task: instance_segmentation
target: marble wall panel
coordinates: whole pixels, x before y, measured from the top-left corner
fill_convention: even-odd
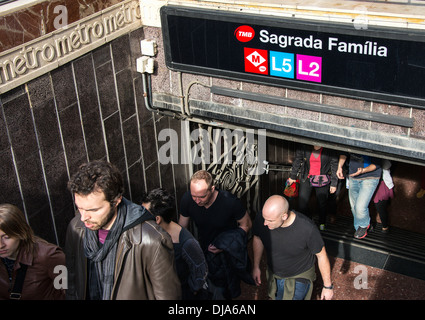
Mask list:
[[[15,204],[24,211],[35,233],[51,242],[64,245],[66,228],[75,211],[72,197],[67,188],[69,177],[74,174],[82,163],[96,159],[107,159],[118,166],[125,180],[125,197],[140,203],[141,196],[152,188],[167,187],[180,196],[187,187],[185,169],[178,172],[178,184],[174,183],[175,169],[169,166],[161,168],[167,179],[161,179],[156,138],[156,118],[145,108],[141,75],[135,71],[135,61],[140,55],[140,42],[145,36],[142,28],[125,35],[87,54],[0,96],[0,181],[2,185],[0,201]],[[168,128],[170,122],[165,118],[159,123],[162,129]]]
[[[68,24],[75,22],[83,18],[100,11],[120,2],[119,0],[54,0],[52,1],[46,1],[32,5],[0,17],[0,52],[10,49],[49,33],[56,30],[56,27],[66,24],[62,17],[66,17]]]
[[[134,89],[132,85],[127,85],[132,83],[132,71],[129,69],[124,69],[116,74],[119,105],[122,119],[124,121],[133,116],[136,111],[135,106]]]
[[[96,68],[96,77],[98,89],[99,97],[99,102],[101,107],[103,120],[105,119],[113,114],[118,111],[118,101],[117,96],[115,90],[110,90],[113,88],[114,82],[113,67],[110,61],[103,64]]]
[[[107,118],[104,122],[104,127],[109,160],[110,161],[120,168],[125,168],[125,160],[124,147],[122,143],[123,139],[121,127],[121,122],[120,117],[118,112]]]
[[[125,146],[127,157],[127,161],[129,164],[133,164],[138,161],[141,157],[140,146],[140,141],[138,133],[139,128],[136,115],[128,119],[122,123],[123,129],[123,134],[124,138]]]
[[[55,99],[57,106],[58,112],[60,112],[66,108],[73,104],[77,101],[76,91],[74,81],[73,64],[69,63],[60,68],[53,70],[50,74],[52,81],[53,88]]]
[[[32,116],[29,100],[27,94],[22,94],[3,104],[3,109],[6,122],[11,143],[13,146],[13,150],[15,157],[15,161],[18,162],[24,161],[29,154],[38,153],[38,148]]]
[[[0,167],[0,182],[2,186],[2,192],[0,192],[0,203],[11,203],[16,205],[22,210],[24,210],[23,207],[24,204],[22,200],[22,196],[18,182],[18,178],[16,168],[10,148],[0,151],[1,166]]]

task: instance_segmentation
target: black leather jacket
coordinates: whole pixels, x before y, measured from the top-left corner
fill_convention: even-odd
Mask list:
[[[310,169],[310,157],[313,150],[313,146],[304,146],[296,150],[296,152],[291,171],[290,176],[291,179],[296,180],[299,172],[299,179],[305,182],[308,177]],[[336,187],[338,183],[338,178],[336,174],[338,167],[338,159],[337,155],[334,151],[329,149],[323,148],[321,155],[321,165],[320,174],[325,175],[329,175],[331,180],[331,186]]]
[[[219,234],[212,243],[217,248],[223,250],[223,252],[216,254],[207,251],[205,255],[208,264],[209,278],[215,286],[224,287],[227,289],[227,294],[226,298],[237,298],[241,293],[240,282],[241,280],[248,284],[255,285],[255,282],[252,277],[251,272],[251,262],[248,255],[247,248],[247,236],[245,231],[240,228],[225,231]]]

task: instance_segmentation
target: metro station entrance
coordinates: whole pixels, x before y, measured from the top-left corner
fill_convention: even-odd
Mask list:
[[[372,199],[369,206],[373,230],[363,239],[354,239],[353,218],[349,204],[348,191],[345,180],[341,180],[341,185],[336,195],[335,208],[329,203],[325,230],[321,230],[329,255],[420,279],[425,280],[425,228],[423,204],[425,197],[419,197],[421,166],[393,160],[391,170],[394,186],[394,198],[390,200],[387,210],[389,214],[389,233],[383,233],[381,220]],[[201,140],[192,140],[192,151],[199,151],[203,158],[203,162],[193,166],[193,171],[203,168],[212,173],[219,188],[230,191],[242,199],[252,219],[261,209],[267,198],[274,194],[283,194],[285,183],[289,176],[295,155],[295,150],[308,142],[289,141],[276,137],[269,136],[265,138],[258,135],[249,142],[247,131],[241,129],[225,129],[199,123],[191,122],[190,129],[192,133],[198,130],[197,137],[204,135],[203,140],[214,141],[213,145],[203,143],[203,151],[199,146]],[[313,191],[309,203],[309,214],[318,225],[318,205]],[[250,166],[247,160],[250,148],[254,151],[258,167],[258,175],[250,173]],[[262,160],[258,153],[258,143],[266,143],[266,158]],[[217,145],[222,149],[221,159],[212,162]],[[299,210],[298,198],[289,199],[291,208]],[[245,161],[234,161],[243,154]],[[225,157],[230,157],[234,160],[226,164]],[[237,135],[235,130],[240,130],[241,136]],[[230,147],[224,149],[227,142]]]
[[[328,208],[326,228],[321,232],[330,255],[421,279],[425,279],[425,247],[424,198],[417,197],[420,190],[420,175],[422,167],[392,160],[391,174],[394,182],[394,198],[390,200],[387,210],[389,214],[389,233],[383,233],[380,217],[372,200],[369,205],[371,220],[374,229],[363,239],[358,240],[354,238],[353,218],[351,213],[345,179],[336,198],[336,211]],[[262,203],[270,194],[282,194],[286,180],[289,176],[292,161],[295,154],[295,150],[300,144],[296,142],[290,142],[274,138],[269,138],[267,143],[269,167],[267,174],[262,175],[260,182],[260,191]],[[310,213],[313,219],[318,223],[318,214],[317,203],[313,191],[309,205]],[[296,211],[299,207],[298,199],[291,199],[290,204]]]
[[[374,231],[362,240],[353,238],[354,229],[347,189],[343,183],[337,199],[337,208],[334,214],[330,214],[323,235],[331,255],[419,278],[425,280],[425,232],[423,198],[415,196],[420,190],[420,172],[425,165],[424,92],[420,84],[425,77],[423,62],[418,56],[424,49],[425,39],[421,29],[416,32],[392,25],[370,25],[364,30],[352,24],[353,20],[328,22],[306,16],[299,20],[295,14],[289,17],[282,14],[270,15],[260,12],[226,12],[218,8],[191,8],[168,5],[160,9],[161,34],[151,31],[160,40],[164,48],[160,53],[168,70],[152,76],[152,106],[158,110],[172,111],[193,124],[189,132],[202,125],[208,141],[221,141],[224,136],[214,140],[213,129],[230,130],[230,136],[241,128],[245,140],[235,140],[232,144],[237,158],[239,141],[246,141],[248,128],[254,129],[254,151],[267,146],[265,158],[258,157],[257,168],[264,172],[256,175],[248,173],[250,166],[245,164],[226,166],[211,160],[213,144],[204,145],[197,140],[191,143],[208,161],[193,162],[193,170],[201,168],[211,171],[216,177],[217,186],[231,190],[244,200],[252,217],[259,212],[266,198],[273,194],[282,194],[298,145],[317,145],[343,152],[364,154],[391,161],[395,196],[389,206],[390,232],[384,235],[373,203],[369,204]],[[314,193],[309,203],[313,219],[317,219]],[[260,142],[260,130],[266,131],[266,139]],[[297,199],[292,199],[291,205],[298,210]],[[241,153],[247,156],[246,149],[242,149]]]
[[[96,159],[106,159],[119,166],[126,179],[126,198],[137,201],[143,193],[162,186],[179,198],[187,191],[190,173],[203,167],[214,175],[218,187],[232,192],[243,200],[253,219],[269,195],[282,193],[298,146],[320,144],[335,150],[362,152],[391,160],[395,196],[389,205],[390,233],[382,234],[380,218],[371,202],[370,209],[375,230],[362,240],[353,239],[353,220],[344,183],[338,196],[336,213],[329,215],[323,235],[330,255],[425,280],[425,194],[419,195],[421,170],[425,167],[425,21],[425,6],[418,0],[393,2],[361,1],[367,11],[358,10],[356,1],[343,1],[343,6],[335,8],[332,2],[318,1],[308,5],[293,6],[293,1],[235,1],[229,2],[179,1],[179,5],[170,5],[166,0],[125,0],[105,9],[94,1],[84,10],[70,10],[70,24],[54,30],[43,22],[56,20],[54,10],[45,10],[48,15],[36,15],[32,5],[43,6],[49,2],[29,4],[26,11],[12,11],[2,16],[12,20],[18,15],[24,21],[29,15],[40,20],[40,34],[27,34],[24,23],[21,36],[6,37],[0,63],[0,165],[3,201],[20,206],[37,235],[50,242],[64,245],[67,225],[74,216],[75,204],[65,184],[81,163]],[[184,159],[161,153],[164,143],[162,134],[171,138],[164,142],[180,155],[187,146],[193,150],[192,158]],[[314,192],[308,203],[314,220],[318,218]],[[359,24],[363,13],[367,14],[368,25]],[[224,150],[227,141],[227,151],[216,153],[219,143]],[[295,198],[290,204],[297,210],[299,206]]]

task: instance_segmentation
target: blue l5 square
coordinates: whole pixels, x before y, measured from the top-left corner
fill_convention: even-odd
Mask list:
[[[275,76],[289,78],[294,78],[295,63],[294,60],[294,54],[282,52],[270,51],[270,75]]]

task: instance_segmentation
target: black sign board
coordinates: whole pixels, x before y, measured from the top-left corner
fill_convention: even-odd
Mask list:
[[[345,96],[421,108],[425,108],[425,32],[415,31],[405,29],[379,28],[363,25],[331,23],[220,11],[171,6],[161,7],[161,18],[167,67],[174,70],[260,83]]]

